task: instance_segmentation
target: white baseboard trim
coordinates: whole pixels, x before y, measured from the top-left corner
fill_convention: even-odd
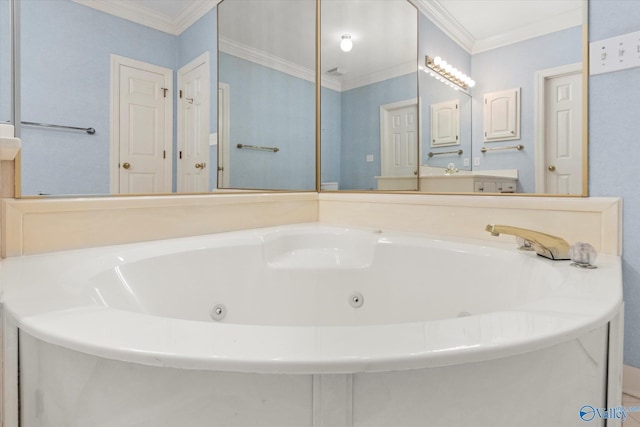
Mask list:
[[[640,398],[640,368],[633,367],[628,365],[623,365],[623,393],[631,395],[635,397]]]

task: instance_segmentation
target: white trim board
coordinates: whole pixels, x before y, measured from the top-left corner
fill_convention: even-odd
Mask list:
[[[117,17],[173,35],[179,35],[218,4],[222,0],[190,0],[177,16],[173,18],[138,5],[129,1],[121,0],[73,0],[74,2]]]
[[[470,54],[475,54],[541,36],[550,33],[577,26],[583,25],[584,15],[582,11],[577,9],[569,13],[557,15],[545,21],[526,26],[486,39],[475,39],[439,2],[431,0],[411,0],[414,5],[441,30]]]
[[[275,70],[310,82],[315,82],[316,77],[316,73],[314,69],[310,69],[284,59],[269,54],[265,52],[224,37],[219,37],[219,51]],[[409,61],[392,67],[349,80],[342,81],[336,78],[324,75],[321,78],[321,86],[337,91],[341,92],[379,82],[418,71],[417,64],[413,61]]]
[[[623,393],[631,395],[635,397],[640,398],[640,368],[633,367],[629,365],[623,365]]]

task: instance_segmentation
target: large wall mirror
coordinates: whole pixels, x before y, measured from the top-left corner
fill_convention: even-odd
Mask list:
[[[422,11],[419,28],[420,93],[422,104],[421,173],[420,190],[427,191],[505,192],[576,195],[586,194],[586,90],[587,63],[583,64],[586,33],[587,2],[583,0],[531,1],[478,1],[438,0],[418,3]],[[449,63],[449,76],[458,70],[469,75],[473,82],[466,90],[462,90],[438,72],[442,67],[427,63],[426,56]],[[448,114],[457,103],[459,114]]]
[[[418,39],[417,55],[419,90],[417,97],[397,87],[393,91],[394,99],[379,99],[374,95],[378,82],[367,82],[353,90],[348,83],[340,95],[341,114],[334,116],[336,109],[327,107],[336,95],[323,88],[322,133],[322,181],[327,189],[346,189],[410,190],[417,187],[423,192],[446,192],[535,193],[574,195],[586,195],[586,137],[583,133],[586,104],[583,59],[587,2],[583,0],[531,1],[411,0],[419,11],[417,28],[413,25],[407,2],[342,0],[323,2],[322,63],[323,78],[338,73],[344,81],[351,72],[347,59],[350,54],[357,65],[366,64],[374,71],[372,58],[381,57],[387,59],[385,70],[391,70],[402,62],[391,53],[414,47],[411,37]],[[383,109],[403,108],[417,98],[420,142],[415,153],[420,163],[407,168],[403,162],[412,158],[404,133],[412,119],[391,114],[386,124]],[[372,19],[373,34],[381,28],[390,35],[388,45],[381,43],[365,53],[365,59],[356,58],[356,51],[367,49],[368,34],[348,19],[353,9],[358,17],[368,17],[380,6],[383,2],[387,10],[381,24]],[[355,33],[352,52],[345,52],[336,60],[338,34],[326,30],[335,19],[344,22],[342,34]],[[351,91],[358,93],[364,100],[363,104],[351,103]],[[404,44],[393,38],[400,30],[405,32]],[[332,132],[331,120],[340,122],[339,132]],[[407,14],[403,20],[398,15],[406,8]]]
[[[315,84],[316,78],[316,0],[223,0],[218,6],[219,73],[218,77],[219,111],[219,124],[218,141],[220,149],[219,174],[221,188],[252,188],[290,190],[315,190],[316,184],[315,160],[316,150],[315,114],[316,104]]]
[[[213,192],[226,189],[312,190],[316,188],[316,134],[320,135],[320,182],[324,190],[364,190],[586,195],[586,89],[584,56],[587,0],[513,0],[320,0],[320,29],[316,28],[316,0],[128,0],[11,0],[19,5],[18,33],[20,40],[19,84],[22,149],[19,181],[24,196],[106,195],[136,193]],[[0,122],[11,120],[9,40],[10,2],[0,0]],[[316,75],[320,76],[321,111],[316,111]],[[320,38],[320,63],[316,65],[316,31]],[[316,131],[316,114],[322,119]]]

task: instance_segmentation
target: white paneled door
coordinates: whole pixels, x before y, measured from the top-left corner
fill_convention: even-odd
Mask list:
[[[546,115],[545,121],[546,125],[546,188],[545,192],[551,194],[582,194],[582,188],[582,94],[582,76],[581,72],[546,79],[545,85]]]
[[[169,69],[122,57],[112,55],[111,132],[111,193],[130,194],[148,194],[172,191],[172,122],[173,72]]]
[[[411,100],[380,106],[381,116],[381,176],[413,176],[417,174],[418,168],[418,112],[416,100]]]
[[[209,53],[207,52],[182,68],[178,72],[178,87],[179,91],[177,133],[178,158],[177,163],[177,188],[179,192],[209,192],[209,170],[211,166],[209,159],[210,107],[210,76]]]

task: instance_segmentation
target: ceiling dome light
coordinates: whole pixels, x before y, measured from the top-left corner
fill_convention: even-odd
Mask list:
[[[345,34],[341,36],[341,38],[340,47],[342,51],[347,52],[351,51],[353,46],[353,43],[349,34]]]

